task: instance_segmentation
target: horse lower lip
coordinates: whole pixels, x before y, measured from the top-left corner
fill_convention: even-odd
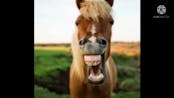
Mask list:
[[[98,75],[90,74],[88,78],[91,82],[99,82],[103,80],[104,79],[104,75],[101,73]]]
[[[98,66],[91,66],[89,67],[88,65],[88,71],[87,69],[88,73],[88,80],[92,83],[102,83],[100,82],[104,79],[104,75],[101,67],[103,66],[100,65]]]

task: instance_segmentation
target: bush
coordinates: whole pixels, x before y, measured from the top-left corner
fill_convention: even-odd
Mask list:
[[[56,91],[58,93],[68,93],[68,85],[69,71],[69,67],[71,63],[72,58],[70,53],[69,53],[65,51],[61,51],[39,50],[35,50],[34,67],[34,76],[35,84],[36,84],[43,87],[50,89],[48,90]]]
[[[133,77],[138,75],[139,73],[138,69],[132,67],[126,66],[117,66],[117,68],[118,76],[122,78],[128,78]]]
[[[48,76],[54,77],[59,74],[57,73],[61,70],[67,70],[70,66],[72,59],[71,54],[65,51],[58,51],[42,50],[35,50],[34,53],[34,72],[35,78],[47,77]]]
[[[126,66],[117,66],[118,76],[117,88],[118,87],[117,89],[120,91],[139,91],[140,89],[140,73],[138,69],[132,67]]]
[[[113,59],[116,63],[116,65],[127,66],[135,67],[137,65],[138,61],[138,57],[131,57],[124,55],[112,54]]]
[[[34,89],[34,98],[57,98],[59,97],[55,94],[57,93],[52,93],[46,89],[43,88],[38,86],[35,86]]]
[[[139,91],[140,89],[140,85],[138,80],[137,79],[133,79],[131,78],[132,79],[127,79],[121,82],[119,86],[119,89],[122,91]]]

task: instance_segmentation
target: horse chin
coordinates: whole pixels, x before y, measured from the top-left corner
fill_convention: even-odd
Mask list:
[[[84,61],[87,67],[87,72],[86,70],[87,74],[86,72],[88,83],[93,84],[98,84],[98,85],[103,83],[105,78],[104,61],[104,54],[100,54],[102,55],[84,55]]]

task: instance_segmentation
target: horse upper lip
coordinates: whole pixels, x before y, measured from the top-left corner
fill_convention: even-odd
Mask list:
[[[84,60],[86,65],[91,66],[96,66],[100,64],[101,64],[102,58],[102,56],[100,55],[84,55]]]

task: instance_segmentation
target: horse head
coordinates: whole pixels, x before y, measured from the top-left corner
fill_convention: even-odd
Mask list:
[[[100,84],[104,81],[106,76],[105,71],[105,63],[110,55],[110,47],[112,31],[112,26],[114,22],[114,21],[111,15],[111,8],[113,4],[113,0],[76,0],[77,7],[78,7],[80,11],[80,15],[78,17],[76,21],[77,33],[78,44],[80,52],[83,58],[85,68],[82,70],[84,70],[85,78],[86,79],[88,83],[96,84]]]

